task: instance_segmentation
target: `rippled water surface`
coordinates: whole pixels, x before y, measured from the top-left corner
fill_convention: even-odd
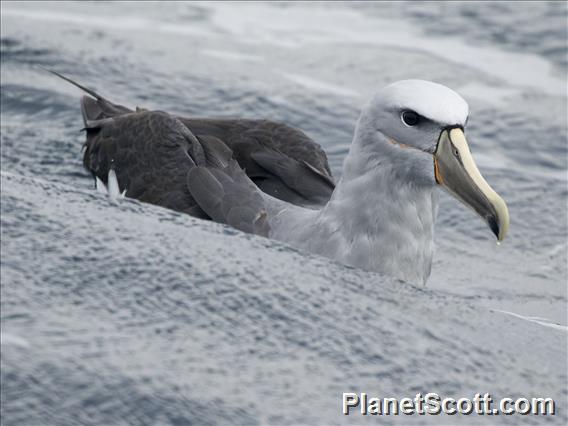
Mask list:
[[[340,412],[341,392],[362,392],[385,397],[401,397],[430,392],[457,398],[488,392],[495,398],[544,396],[557,399],[556,417],[472,416],[460,420],[470,424],[567,423],[567,89],[566,2],[434,3],[92,3],[2,2],[1,41],[1,403],[3,424],[219,424],[456,423],[456,416],[345,417]],[[266,117],[302,128],[326,149],[335,176],[339,178],[360,107],[377,88],[401,78],[419,78],[437,81],[457,90],[471,103],[468,137],[481,172],[509,204],[512,231],[500,247],[480,220],[454,200],[443,194],[436,231],[437,251],[429,286],[418,288],[291,249],[284,245],[135,201],[113,202],[94,191],[92,181],[81,165],[82,126],[77,90],[45,72],[41,66],[65,73],[119,103],[197,116]]]

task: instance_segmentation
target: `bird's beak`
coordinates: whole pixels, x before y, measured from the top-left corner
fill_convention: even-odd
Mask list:
[[[457,198],[480,215],[487,223],[499,241],[503,240],[508,230],[509,224],[509,217],[507,205],[504,201],[489,185],[481,175],[471,155],[463,130],[459,128],[444,129],[439,138],[434,157],[434,166],[436,182],[441,185]]]

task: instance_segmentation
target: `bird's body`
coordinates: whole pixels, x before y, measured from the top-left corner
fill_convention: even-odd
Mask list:
[[[87,136],[84,164],[97,180],[117,193],[200,217],[228,224],[241,230],[273,238],[352,266],[383,273],[415,283],[425,283],[430,273],[434,248],[434,225],[438,207],[437,185],[442,185],[484,218],[498,237],[502,239],[508,227],[508,216],[504,202],[484,181],[472,160],[463,133],[468,111],[467,104],[454,91],[434,83],[412,80],[393,84],[377,94],[362,110],[340,181],[335,185],[325,154],[319,145],[301,131],[286,125],[263,120],[183,118],[157,111],[133,110],[111,103],[94,92],[71,81],[92,96],[83,98],[82,107]]]
[[[286,125],[265,120],[223,119],[206,119],[177,117],[161,111],[128,111],[113,115],[117,109],[106,108],[100,112],[100,103],[86,96],[82,101],[87,131],[87,139],[84,162],[86,168],[106,183],[108,172],[111,168],[115,170],[121,187],[127,189],[127,196],[201,217],[206,217],[196,204],[186,185],[188,166],[192,161],[199,165],[214,164],[216,156],[233,155],[257,186],[267,193],[299,205],[321,204],[328,200],[334,188],[333,180],[325,154],[321,148],[301,131]],[[270,169],[261,166],[263,157],[279,155],[298,169],[297,176],[290,176],[287,170]],[[297,192],[284,182],[298,178],[311,182],[311,187],[306,186],[304,192]]]
[[[413,282],[424,283],[430,273],[434,250],[433,235],[438,203],[438,194],[432,189],[423,189],[410,186],[399,188],[396,201],[383,201],[392,191],[388,186],[391,181],[388,174],[381,172],[369,177],[369,181],[341,179],[329,203],[320,210],[308,210],[289,206],[277,208],[270,223],[271,232],[270,237],[280,240],[355,267],[373,271],[378,271]],[[360,197],[369,183],[376,183],[373,193]]]

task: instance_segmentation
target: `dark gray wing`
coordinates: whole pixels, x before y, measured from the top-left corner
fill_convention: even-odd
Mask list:
[[[251,181],[240,167],[236,160],[230,159],[225,166],[217,167],[197,166],[192,168],[188,175],[187,184],[190,192],[199,205],[214,221],[227,224],[242,231],[268,237],[269,229],[267,214],[263,197],[256,185]]]
[[[334,188],[334,183],[331,177],[325,175],[307,162],[303,160],[300,161],[268,147],[264,149],[259,149],[251,153],[251,157],[255,161],[268,172],[279,177],[283,184],[295,191],[306,199],[316,204],[325,204],[329,199]]]
[[[193,165],[206,165],[207,154],[198,138],[174,116],[159,111],[133,110],[111,102],[92,90],[56,72],[47,70],[53,74],[69,82],[90,95],[82,97],[81,106],[87,137],[83,161],[85,168],[106,184],[111,168],[116,174],[120,192],[125,191],[126,196],[203,218],[209,218],[191,196],[186,184],[187,173]],[[218,144],[213,144],[207,151],[211,157],[220,149]]]
[[[92,126],[87,129],[87,139],[84,160],[85,167],[106,184],[109,170],[113,168],[117,176],[120,191],[126,190],[126,196],[198,216],[205,217],[189,192],[185,183],[187,174],[192,165],[206,165],[206,155],[200,142],[193,134],[174,117],[166,113],[157,111],[153,112],[144,111],[131,113],[100,121],[97,126]]]
[[[180,121],[199,137],[203,135],[211,135],[221,140],[234,152],[234,156],[250,178],[261,190],[279,199],[298,205],[322,205],[328,201],[334,189],[334,182],[325,153],[318,144],[301,131],[285,124],[264,120],[224,119],[204,119],[179,117]]]
[[[90,94],[83,97],[81,104],[87,137],[83,165],[106,184],[109,169],[114,169],[117,175],[120,191],[126,190],[126,196],[202,217],[207,217],[190,194],[186,180],[190,166],[211,167],[210,171],[219,170],[229,176],[236,177],[237,169],[228,168],[228,158],[234,157],[257,187],[276,198],[300,205],[324,204],[330,198],[334,185],[326,156],[321,147],[300,130],[280,123],[264,120],[183,118],[157,111],[133,110],[111,102],[95,92],[57,73],[51,72]],[[194,172],[196,177],[209,177],[203,172]]]

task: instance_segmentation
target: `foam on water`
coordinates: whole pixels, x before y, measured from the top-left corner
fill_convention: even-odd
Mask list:
[[[215,58],[238,61],[243,61],[262,62],[263,58],[255,55],[245,54],[238,52],[225,51],[221,50],[203,49],[205,50],[201,50],[201,53]]]
[[[19,336],[9,333],[5,331],[0,331],[0,345],[11,345],[23,348],[28,348],[32,345],[25,339]]]
[[[281,43],[281,33],[298,34],[293,41],[299,44],[318,43],[361,43],[393,46],[410,51],[422,51],[468,68],[474,68],[498,78],[508,86],[532,87],[551,95],[560,96],[567,96],[566,91],[558,92],[559,85],[567,85],[562,77],[554,74],[550,63],[537,55],[524,53],[517,53],[472,45],[458,38],[446,37],[425,37],[413,26],[399,21],[369,17],[351,10],[314,8],[287,8],[285,12],[277,8],[264,4],[245,7],[244,12],[241,5],[229,5],[212,3],[207,5],[215,10],[214,21],[219,27],[230,31],[236,36],[276,43]]]
[[[558,324],[551,322],[551,320],[545,318],[535,317],[528,317],[511,312],[499,310],[496,310],[496,312],[500,312],[518,318],[541,325],[545,327],[548,327],[566,332],[568,332],[568,326]]]
[[[282,73],[283,77],[308,89],[315,92],[320,92],[333,94],[339,96],[345,96],[350,97],[361,98],[361,94],[347,88],[341,87],[318,80],[313,79],[309,77],[297,74],[286,73]]]

